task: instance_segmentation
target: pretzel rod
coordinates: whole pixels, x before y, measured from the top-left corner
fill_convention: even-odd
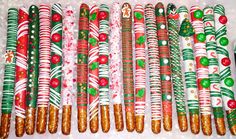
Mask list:
[[[121,10],[122,12],[121,20],[122,24],[122,51],[123,71],[123,77],[124,95],[124,99],[126,115],[126,127],[128,131],[129,132],[130,132],[134,131],[135,127],[135,123],[134,106],[134,94],[133,75],[133,66],[132,61],[133,63],[132,56],[132,10],[130,4],[126,3],[124,3]]]
[[[103,4],[101,4],[99,10],[99,17],[98,15],[99,21],[99,60],[98,58],[99,64],[99,99],[101,115],[101,121],[102,131],[106,133],[107,132],[109,131],[110,127],[110,123],[109,104],[109,69],[108,60],[109,50],[108,46],[109,46],[108,42],[109,26],[109,8],[107,5]]]
[[[144,122],[145,108],[146,86],[146,74],[145,55],[146,57],[145,50],[145,41],[146,39],[145,34],[144,15],[144,9],[141,4],[137,4],[134,8],[134,23],[135,43],[135,59],[136,63],[135,76],[135,110],[136,130],[138,133],[142,133],[144,129]]]
[[[25,117],[26,103],[27,75],[27,65],[28,67],[27,61],[28,41],[28,16],[29,16],[27,11],[24,7],[19,9],[18,20],[18,25],[17,40],[16,59],[16,67],[15,86],[15,112],[16,117],[15,122],[16,120],[15,129],[15,133],[17,137],[22,137],[25,131]]]
[[[223,103],[221,95],[220,84],[219,67],[218,58],[216,50],[215,30],[214,13],[213,8],[211,7],[207,7],[203,9],[204,15],[203,19],[204,23],[204,29],[206,36],[206,46],[207,54],[209,61],[209,78],[211,83],[210,87],[211,99],[211,103],[212,105],[215,122],[217,133],[219,135],[225,135],[226,132],[224,118]]]
[[[78,62],[77,69],[77,83],[78,93],[77,99],[78,113],[78,131],[81,132],[85,132],[87,128],[87,78],[88,68],[87,70],[88,62],[88,44],[89,24],[89,7],[88,5],[83,3],[80,7],[79,27],[79,32],[78,45],[77,49],[78,55],[77,60],[78,58],[77,64]]]
[[[39,8],[40,28],[39,35],[40,33],[40,47],[39,54],[40,52],[39,61],[39,75],[38,82],[39,86],[38,88],[37,107],[38,105],[37,112],[37,116],[36,131],[40,134],[46,133],[47,117],[48,104],[49,100],[50,88],[49,83],[50,85],[50,9],[49,5],[45,4],[40,4]]]
[[[195,61],[193,50],[193,37],[194,31],[192,25],[189,20],[189,16],[188,9],[184,6],[182,6],[178,8],[179,16],[180,28],[179,33],[180,39],[182,52],[183,66],[184,64],[183,69],[184,73],[186,90],[187,96],[187,101],[188,105],[189,113],[190,124],[191,132],[195,134],[198,134],[200,130],[199,111],[199,107],[198,94],[196,78],[196,72]]]
[[[51,133],[55,133],[57,132],[58,124],[58,120],[59,112],[61,97],[61,86],[62,66],[62,8],[60,4],[55,4],[52,6],[51,23],[51,47],[50,72],[51,70],[50,77],[50,89],[49,104],[50,102],[49,109],[49,114],[48,131]]]
[[[37,6],[33,5],[29,8],[29,40],[28,59],[28,82],[27,86],[26,103],[27,107],[26,108],[26,121],[25,119],[26,132],[28,135],[32,135],[34,133],[35,127],[35,118],[37,101],[38,85],[38,78],[39,52],[39,10]]]
[[[229,58],[229,54],[228,49],[229,51],[229,44],[228,46],[229,41],[227,38],[227,27],[226,29],[227,18],[225,15],[225,10],[223,6],[221,5],[216,5],[214,8],[214,14],[216,34],[217,50],[219,65],[220,80],[221,88],[221,92],[223,100],[224,108],[226,110],[228,125],[232,135],[236,135],[236,106],[233,89],[234,81],[231,74],[231,70],[230,67],[231,61]]]
[[[168,23],[169,43],[170,49],[171,63],[170,61],[172,74],[173,85],[173,89],[175,97],[177,113],[179,126],[180,130],[183,132],[187,131],[188,127],[188,124],[186,114],[185,98],[183,85],[181,69],[181,65],[180,64],[181,60],[180,53],[180,49],[179,35],[178,33],[179,27],[178,23],[179,15],[176,11],[177,9],[175,5],[171,3],[167,5],[167,19]]]
[[[155,9],[156,18],[157,28],[158,46],[159,50],[160,62],[160,71],[161,85],[162,101],[163,117],[164,129],[167,131],[171,131],[172,129],[172,85],[171,78],[170,59],[170,52],[168,44],[168,33],[167,29],[165,13],[164,9],[164,5],[160,2],[156,4]]]
[[[160,72],[160,68],[159,53],[157,39],[157,33],[156,35],[157,30],[155,18],[155,10],[152,4],[147,4],[145,7],[145,18],[146,28],[147,44],[148,48],[149,68],[149,77],[151,97],[151,116],[152,122],[151,120],[152,126],[152,132],[156,134],[160,133],[161,129],[161,99]]]
[[[62,116],[62,133],[65,135],[69,135],[71,130],[71,116],[72,102],[74,95],[74,91],[73,93],[74,88],[74,84],[76,80],[76,79],[73,78],[73,76],[76,71],[75,69],[76,65],[75,59],[76,55],[77,47],[75,44],[74,32],[75,24],[75,11],[72,6],[67,6],[63,11],[63,50],[62,48],[63,54],[63,61],[62,80],[62,86],[63,84],[62,93],[62,103],[63,107]]]
[[[110,87],[109,88],[112,95],[112,98],[114,110],[114,114],[116,130],[118,131],[122,131],[124,127],[123,118],[122,105],[121,103],[122,87],[121,62],[121,29],[121,16],[120,18],[121,11],[119,3],[116,2],[112,4],[110,18],[110,29],[111,27],[109,42],[110,46],[109,59],[109,70],[110,84],[109,82]]]
[[[97,132],[99,127],[98,124],[99,124],[98,113],[99,94],[98,93],[99,89],[99,85],[98,83],[99,79],[98,74],[99,76],[99,65],[98,61],[99,53],[98,41],[99,33],[99,21],[98,17],[99,9],[95,4],[94,6],[92,6],[90,10],[89,29],[89,41],[88,39],[89,45],[89,49],[88,68],[89,66],[88,75],[88,82],[89,88],[88,86],[89,100],[89,116],[90,126],[90,130],[92,133],[96,133]]]
[[[9,10],[8,8],[7,33],[7,40],[5,56],[5,70],[4,74],[3,91],[2,102],[2,106],[1,111],[2,109],[1,121],[0,138],[8,138],[9,134],[10,126],[10,122],[12,109],[14,97],[14,88],[15,74],[16,56],[16,52],[17,32],[17,28],[18,14],[18,10],[14,8],[10,8]]]
[[[197,80],[197,84],[199,93],[199,100],[200,104],[201,120],[202,130],[204,135],[211,135],[212,133],[211,120],[211,108],[210,89],[210,81],[208,75],[209,72],[208,67],[209,62],[207,56],[205,39],[204,29],[204,25],[202,19],[203,14],[199,7],[197,6],[192,6],[190,10],[191,20],[195,33],[193,37],[194,41],[194,49],[196,65]]]

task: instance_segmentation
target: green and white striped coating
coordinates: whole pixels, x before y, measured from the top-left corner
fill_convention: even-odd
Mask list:
[[[224,117],[223,110],[223,105],[220,89],[220,84],[219,67],[218,58],[216,50],[215,30],[214,14],[213,9],[212,7],[207,7],[203,9],[204,15],[203,19],[204,23],[204,29],[206,37],[206,46],[207,54],[209,62],[209,67],[208,65],[209,71],[209,77],[211,84],[210,83],[211,102],[213,109],[214,118],[222,118]]]
[[[228,101],[231,100],[235,100],[234,96],[233,87],[234,86],[227,86],[225,83],[226,80],[232,78],[230,66],[231,65],[225,66],[222,63],[222,59],[227,58],[229,58],[228,46],[222,46],[220,43],[220,39],[223,37],[227,37],[227,31],[226,26],[225,24],[221,24],[219,21],[220,16],[225,16],[225,10],[223,6],[221,5],[217,5],[214,7],[215,23],[216,34],[217,50],[219,64],[220,74],[221,92],[223,100],[224,108],[226,111],[231,110],[231,111],[227,116],[229,128],[235,125],[236,123],[236,109],[232,109],[228,107]]]
[[[180,39],[182,52],[183,62],[184,65],[183,68],[185,79],[185,84],[187,96],[188,110],[189,108],[190,115],[195,114],[199,114],[199,107],[198,94],[196,78],[196,73],[195,60],[193,52],[193,37],[191,36],[184,37],[180,35]],[[185,6],[181,6],[178,10],[179,16],[179,20],[180,24],[187,21],[190,22],[189,19],[189,15],[188,10]]]
[[[179,30],[178,19],[177,17],[179,16],[177,12],[176,14],[176,9],[175,5],[171,4],[168,4],[167,9],[167,17],[168,25],[169,41],[170,51],[171,63],[172,77],[173,85],[173,89],[175,97],[177,112],[178,116],[181,112],[181,115],[186,115],[185,97],[184,92],[182,77],[181,67],[180,60],[181,62],[180,50],[180,46],[178,30]]]
[[[99,34],[106,35],[106,37],[107,37],[105,41],[99,41],[99,59],[100,61],[103,55],[103,57],[105,56],[108,60],[109,54],[109,46],[108,42],[109,26],[109,8],[107,5],[103,4],[101,4],[99,10],[100,12],[104,12],[107,14],[107,18],[105,19],[99,20]],[[100,105],[109,105],[109,63],[107,59],[107,62],[104,64],[99,63],[99,77],[100,83],[102,80],[106,80],[107,82],[107,84],[105,86],[99,85],[99,101]]]
[[[7,36],[7,40],[5,58],[5,67],[4,80],[3,87],[2,106],[2,114],[11,114],[14,97],[14,90],[15,80],[15,76],[16,52],[17,33],[18,15],[18,10],[14,8],[10,8],[8,11],[8,15]]]

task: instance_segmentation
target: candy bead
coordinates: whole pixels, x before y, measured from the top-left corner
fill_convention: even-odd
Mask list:
[[[209,61],[207,57],[203,57],[200,59],[200,63],[204,66],[208,66],[209,65]]]
[[[204,33],[199,33],[197,36],[197,40],[201,42],[204,42],[206,39],[206,37]]]
[[[226,16],[224,15],[223,15],[219,17],[219,22],[222,24],[226,24],[228,20]]]
[[[224,81],[225,85],[229,87],[232,87],[234,84],[234,80],[231,78],[226,78]]]
[[[208,88],[210,85],[210,80],[208,79],[202,79],[200,83],[203,88]]]
[[[52,35],[52,41],[55,42],[59,42],[61,39],[61,35],[58,33],[56,33]]]
[[[196,10],[194,13],[194,17],[198,19],[202,18],[203,16],[203,11],[201,10]]]
[[[227,66],[229,66],[231,64],[231,60],[227,57],[223,58],[221,61],[222,65]]]
[[[236,101],[234,100],[229,100],[227,104],[229,108],[234,109],[236,108]]]
[[[50,82],[50,86],[54,88],[56,88],[59,84],[59,80],[56,78],[52,78]]]
[[[219,42],[222,46],[226,46],[230,43],[229,42],[228,38],[224,37],[222,37],[223,38],[220,38]]]
[[[54,22],[62,21],[61,20],[61,15],[57,13],[55,13],[54,15],[53,13],[52,20]]]

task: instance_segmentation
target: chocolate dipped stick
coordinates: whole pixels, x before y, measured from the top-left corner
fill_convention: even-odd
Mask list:
[[[21,137],[24,135],[25,129],[25,120],[26,102],[27,82],[27,69],[28,65],[27,61],[28,43],[28,23],[29,23],[28,19],[29,17],[28,12],[24,7],[19,9],[18,20],[18,25],[17,40],[16,59],[16,68],[15,85],[15,112],[16,117],[15,122],[16,120],[15,129],[15,133],[17,137]]]
[[[146,28],[147,44],[148,48],[149,68],[149,76],[151,99],[151,116],[152,132],[156,134],[160,133],[161,129],[161,89],[160,70],[159,51],[158,47],[157,38],[157,31],[155,15],[155,10],[152,4],[147,4],[145,7],[145,18]]]
[[[157,28],[158,46],[159,50],[160,62],[160,69],[161,83],[162,103],[163,117],[164,129],[167,131],[171,131],[172,129],[172,86],[171,77],[170,58],[170,50],[168,44],[168,33],[167,29],[165,12],[163,4],[159,2],[159,3],[156,4],[155,9],[156,18]]]
[[[75,68],[76,66],[76,62],[75,60],[77,48],[75,42],[76,42],[74,37],[75,19],[75,11],[72,6],[67,6],[63,11],[63,47],[62,52],[63,50],[63,61],[62,80],[62,86],[63,84],[62,91],[62,103],[63,107],[62,114],[62,133],[65,135],[69,135],[71,130],[71,120],[72,108],[72,104],[74,93],[74,82],[76,81],[73,77],[74,73],[76,72]]]
[[[48,131],[51,133],[56,133],[57,131],[58,125],[59,113],[61,98],[61,86],[62,66],[62,8],[60,4],[53,4],[52,8],[51,21],[51,50],[50,71],[51,69],[50,76],[50,89],[49,104],[50,102],[49,109],[49,114]]]
[[[212,133],[211,118],[211,108],[210,89],[210,82],[208,74],[209,74],[208,65],[209,65],[209,61],[207,57],[206,46],[206,42],[205,44],[206,37],[204,33],[204,26],[202,18],[203,17],[203,13],[201,9],[197,6],[192,6],[190,10],[191,20],[195,33],[193,37],[194,43],[194,50],[196,65],[197,80],[198,92],[200,107],[201,118],[201,122],[202,130],[204,135],[211,135]]]
[[[116,3],[113,3],[111,8],[110,27],[111,28],[109,42],[110,46],[109,59],[109,78],[110,84],[109,82],[110,87],[109,88],[112,95],[113,106],[114,108],[114,112],[115,126],[117,131],[122,131],[124,127],[123,116],[121,98],[123,92],[122,83],[122,76],[121,65],[122,67],[121,58],[121,18],[120,13],[121,15],[121,9],[119,3],[115,2]]]
[[[96,133],[98,131],[99,125],[98,113],[99,97],[99,83],[98,85],[99,77],[99,64],[98,60],[99,54],[99,48],[98,43],[99,39],[99,18],[98,20],[99,8],[95,5],[91,7],[90,10],[89,17],[90,15],[89,24],[89,38],[88,43],[89,41],[89,47],[88,70],[88,90],[87,90],[89,94],[89,116],[90,126],[90,130],[92,133]]]
[[[50,9],[49,5],[45,4],[40,4],[39,10],[40,26],[40,47],[39,54],[40,52],[39,59],[39,77],[38,82],[39,86],[38,88],[37,107],[38,105],[37,112],[37,116],[36,131],[40,134],[42,134],[46,132],[47,118],[48,104],[49,100],[50,88],[49,83],[50,85]]]
[[[27,106],[26,111],[26,119],[25,123],[26,127],[26,132],[28,135],[32,135],[34,133],[35,127],[35,119],[37,102],[38,84],[38,77],[39,57],[39,10],[37,6],[33,5],[29,7],[29,40],[28,59],[28,80],[27,89],[26,102]]]
[[[220,80],[221,88],[221,92],[223,100],[224,108],[226,111],[227,116],[228,126],[232,135],[236,135],[236,106],[234,94],[233,90],[234,80],[233,80],[230,67],[231,61],[229,58],[229,41],[227,37],[227,30],[226,26],[227,22],[227,18],[225,15],[225,10],[223,6],[219,4],[214,7],[214,13],[216,37],[217,46],[217,50],[219,65]]]
[[[188,125],[186,113],[185,98],[183,84],[182,77],[181,66],[180,61],[181,63],[180,50],[180,46],[179,37],[178,30],[179,32],[179,27],[178,23],[179,15],[177,12],[177,9],[175,5],[171,3],[167,5],[167,16],[168,26],[169,40],[170,52],[171,60],[170,65],[171,63],[172,78],[173,84],[173,88],[176,104],[177,113],[179,126],[180,130],[183,132],[187,131],[188,127]]]
[[[2,102],[2,106],[1,111],[2,109],[1,121],[0,138],[8,138],[10,127],[10,122],[12,110],[13,103],[14,97],[15,75],[16,55],[17,34],[18,11],[18,10],[14,8],[10,8],[9,10],[8,8],[7,30],[7,40],[5,56],[5,70],[4,74],[3,91]]]
[[[77,61],[78,65],[77,66],[77,89],[78,93],[77,98],[78,116],[78,131],[81,132],[85,132],[87,128],[87,85],[88,63],[88,44],[89,24],[89,7],[88,5],[83,3],[80,7],[79,22],[79,34],[77,52],[78,52]]]
[[[209,61],[209,67],[208,65],[209,71],[209,78],[211,83],[210,87],[211,99],[211,104],[213,109],[213,113],[216,127],[217,134],[220,135],[224,135],[226,132],[225,124],[224,119],[223,103],[221,95],[220,82],[219,68],[218,57],[216,50],[217,48],[215,37],[215,28],[214,13],[213,8],[208,6],[209,7],[204,8],[203,13],[204,11],[204,18],[203,16],[204,25],[204,29],[206,37],[206,46],[207,54]]]
[[[102,131],[106,133],[107,132],[109,131],[110,127],[110,122],[109,103],[109,71],[108,58],[109,52],[108,35],[110,30],[109,27],[109,8],[107,5],[103,4],[101,4],[99,8],[99,16],[98,14],[99,22],[99,60],[98,58],[99,64],[99,101],[100,105],[101,121]]]
[[[142,133],[144,129],[145,107],[146,89],[146,69],[145,60],[146,56],[145,49],[145,43],[146,39],[145,34],[144,13],[144,9],[141,4],[137,4],[134,8],[134,23],[135,43],[135,59],[136,63],[135,74],[135,114],[136,131],[139,133]]]
[[[180,26],[179,33],[180,39],[182,52],[183,66],[184,75],[185,79],[185,86],[187,97],[187,101],[189,112],[189,119],[191,132],[194,134],[198,134],[200,130],[199,108],[198,94],[196,78],[196,72],[195,59],[193,49],[193,40],[194,30],[191,23],[189,19],[189,15],[188,10],[185,6],[182,6],[178,8]]]
[[[122,31],[122,51],[123,71],[123,80],[124,94],[124,98],[126,117],[126,126],[128,131],[130,132],[134,131],[135,127],[134,99],[134,93],[133,74],[133,69],[132,50],[132,10],[130,4],[126,3],[124,3],[121,10],[122,14],[121,13]]]

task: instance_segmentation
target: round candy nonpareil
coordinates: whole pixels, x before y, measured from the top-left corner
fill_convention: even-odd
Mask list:
[[[198,19],[202,18],[203,16],[203,11],[201,10],[196,10],[194,13],[194,17]]]

